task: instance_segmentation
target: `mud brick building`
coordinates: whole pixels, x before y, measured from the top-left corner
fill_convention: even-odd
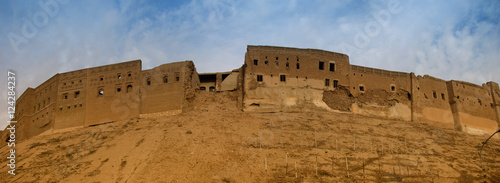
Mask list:
[[[96,125],[130,118],[174,115],[189,109],[189,100],[195,96],[197,91],[215,92],[234,91],[239,92],[238,103],[242,110],[257,112],[298,111],[317,109],[331,111],[334,116],[338,110],[364,115],[376,116],[407,121],[428,121],[432,123],[441,123],[448,127],[474,134],[492,133],[499,128],[500,118],[500,92],[499,85],[493,81],[480,85],[455,80],[447,81],[427,75],[417,76],[413,73],[398,72],[360,66],[350,64],[348,55],[316,49],[305,49],[269,46],[248,46],[243,67],[227,72],[198,74],[192,61],[187,61],[164,64],[148,70],[142,70],[141,60],[131,61],[57,74],[35,88],[28,88],[17,100],[15,118],[18,122],[16,131],[17,139],[23,139],[42,134],[48,134],[63,130]],[[7,140],[9,133],[5,130],[0,137]]]

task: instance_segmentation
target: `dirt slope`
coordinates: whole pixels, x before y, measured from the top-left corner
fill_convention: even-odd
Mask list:
[[[17,144],[17,176],[7,174],[8,166],[0,166],[0,182],[335,182],[434,182],[478,182],[483,180],[477,152],[485,136],[474,136],[429,124],[398,121],[358,116],[346,113],[336,113],[312,110],[299,113],[245,113],[236,108],[235,93],[209,93],[200,92],[195,99],[194,110],[179,115],[154,119],[133,119],[44,136],[38,136]],[[493,138],[484,149],[483,157],[487,182],[498,182],[500,178],[500,138]],[[7,157],[9,148],[4,146],[0,150],[1,157]],[[0,164],[7,165],[7,158],[2,158]]]

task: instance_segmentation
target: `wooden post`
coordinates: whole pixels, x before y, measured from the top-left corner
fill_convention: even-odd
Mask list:
[[[267,154],[265,157],[265,169],[267,175]]]
[[[346,163],[346,167],[347,177],[351,177],[349,176],[349,172],[348,161],[347,156],[345,157]]]

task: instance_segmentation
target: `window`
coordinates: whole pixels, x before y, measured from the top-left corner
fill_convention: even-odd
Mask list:
[[[325,79],[325,86],[328,86],[326,87],[330,86],[330,79]]]
[[[441,93],[441,97],[444,101],[445,99],[445,94],[443,93]]]
[[[68,98],[68,94],[66,93],[63,94],[63,99],[67,99]]]
[[[362,92],[366,91],[365,90],[365,87],[363,86],[359,86],[359,90]]]
[[[149,78],[146,79],[146,84],[149,85],[151,85],[151,79]]]
[[[338,87],[338,80],[333,80],[333,87],[336,88]]]
[[[163,81],[164,83],[168,83],[168,76],[166,75],[163,76]]]
[[[275,61],[276,67],[279,67],[279,62],[277,61]]]
[[[132,85],[127,85],[127,93],[133,92],[132,91]]]
[[[206,87],[200,87],[200,90],[205,91],[206,91]]]
[[[280,75],[280,81],[282,82],[286,82],[286,75]]]
[[[436,98],[437,98],[437,94],[436,91],[433,91],[433,97]]]
[[[75,91],[74,96],[74,98],[78,98],[80,93],[80,91]]]
[[[300,69],[300,64],[298,62],[296,65],[297,70],[298,69]]]
[[[289,66],[289,62],[286,62],[286,67],[288,70]]]
[[[98,91],[98,96],[104,95],[104,89],[103,88],[99,88]]]
[[[266,59],[265,64],[266,65],[268,65],[268,61]]]
[[[391,86],[391,91],[394,92],[395,92],[396,88],[395,86]]]
[[[180,79],[180,73],[178,72],[175,73],[176,81],[179,81]]]
[[[131,72],[128,72],[127,76],[128,74],[128,77],[130,77],[132,76]]]
[[[263,80],[263,76],[261,75],[257,75],[257,80],[258,82],[262,82]]]
[[[100,79],[98,80],[103,81],[103,76],[100,76]]]
[[[119,79],[123,78],[122,77],[121,74],[118,74],[117,77]]]
[[[335,63],[334,62],[330,62],[329,65],[329,70],[333,72],[335,72]]]
[[[119,86],[116,90],[117,92],[121,92],[121,88]]]
[[[215,92],[215,87],[214,86],[210,86],[209,88],[209,92]]]
[[[253,60],[254,65],[258,65],[258,60],[256,59]]]
[[[324,62],[320,61],[319,62],[319,70],[324,70]]]
[[[280,57],[276,57],[276,60],[280,59],[278,58]]]

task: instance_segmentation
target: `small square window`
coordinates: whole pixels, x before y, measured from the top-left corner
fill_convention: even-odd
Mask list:
[[[365,90],[365,87],[363,86],[359,86],[359,90],[362,92],[366,91]]]
[[[395,86],[391,86],[391,91],[394,92],[396,91],[396,87]]]
[[[289,66],[289,63],[287,61],[286,63],[286,67],[288,70]]]
[[[261,75],[257,75],[257,80],[258,82],[262,82],[263,80],[263,76]]]
[[[117,88],[116,92],[117,90],[117,92],[121,92],[121,88]]]
[[[118,74],[117,77],[119,79],[123,78],[122,77],[121,74]]]
[[[80,91],[75,91],[74,96],[74,98],[78,98],[80,94]]]
[[[286,75],[280,75],[280,81],[282,82],[286,82]]]
[[[330,64],[329,62],[329,70],[333,72],[335,72],[335,63],[331,62]]]
[[[268,61],[266,59],[265,64],[266,65],[268,65]]]
[[[319,70],[324,70],[324,62],[320,61],[319,62]]]
[[[258,65],[258,60],[256,59],[253,60],[254,65]]]

